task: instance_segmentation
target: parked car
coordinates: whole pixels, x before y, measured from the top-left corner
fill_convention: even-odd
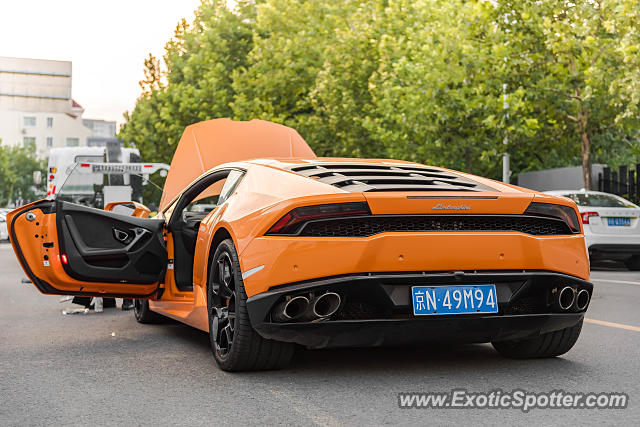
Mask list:
[[[580,217],[583,224],[586,243],[591,260],[600,260],[604,259],[624,261],[628,268],[635,271],[640,270],[640,207],[628,200],[616,195],[602,192],[580,190],[582,191],[550,191],[546,194],[567,197],[576,203],[580,212]]]
[[[8,240],[9,238],[8,234],[8,230],[6,222],[6,215],[13,209],[5,208],[0,208],[0,240]]]
[[[140,207],[138,217],[121,215],[60,200],[41,200],[9,213],[11,241],[19,261],[33,283],[42,293],[137,298],[135,313],[137,321],[150,324],[163,315],[208,332],[214,358],[222,369],[231,371],[283,368],[291,359],[296,343],[310,348],[387,345],[438,341],[491,342],[503,356],[519,358],[554,357],[570,350],[578,338],[593,287],[589,280],[589,265],[576,204],[569,199],[547,195],[460,172],[398,160],[318,158],[294,129],[258,120],[243,122],[221,119],[188,125],[174,155],[156,218],[145,218]]]

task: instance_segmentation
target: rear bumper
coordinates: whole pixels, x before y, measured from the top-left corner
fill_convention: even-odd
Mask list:
[[[640,235],[630,234],[607,234],[585,233],[585,242],[591,259],[625,259],[636,254],[640,254]]]
[[[584,313],[571,313],[565,314],[552,314],[493,316],[467,318],[397,319],[375,320],[355,320],[280,324],[272,323],[262,323],[256,327],[257,332],[265,338],[296,343],[312,348],[349,347],[414,344],[438,341],[445,342],[478,343],[535,337],[542,333],[558,330],[575,325],[584,317]]]
[[[249,298],[247,306],[252,325],[257,332],[265,338],[301,344],[312,348],[393,345],[434,341],[445,341],[475,343],[534,337],[544,333],[573,326],[585,316],[576,309],[560,312],[552,306],[553,289],[569,286],[587,290],[591,295],[593,284],[572,276],[546,271],[459,272],[383,273],[356,274],[334,277],[277,287],[269,291]],[[410,289],[413,285],[471,284],[491,283],[496,285],[499,313],[495,315],[455,315],[420,317],[413,317]],[[334,291],[342,296],[341,309],[328,320],[309,322],[292,322],[279,323],[272,321],[271,312],[285,297]],[[369,307],[363,313],[347,304],[355,303]]]
[[[634,255],[640,255],[640,243],[636,244],[601,244],[593,244],[588,247],[588,251],[591,259],[626,259]]]
[[[558,272],[585,279],[589,277],[589,263],[583,235],[561,236],[535,236],[512,232],[437,232],[407,233],[386,233],[364,238],[277,237],[267,236],[254,238],[239,255],[243,273],[257,271],[244,279],[245,289],[249,297],[261,294],[276,286],[314,280],[320,277],[332,277],[354,273],[383,272],[478,270],[542,270]]]

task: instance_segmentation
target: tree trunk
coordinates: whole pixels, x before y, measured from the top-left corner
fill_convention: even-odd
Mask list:
[[[587,113],[581,111],[578,116],[578,124],[580,133],[581,143],[582,170],[583,172],[584,188],[587,190],[592,190],[591,167],[590,147],[591,145],[590,137],[587,131],[588,121]],[[577,90],[576,93],[579,97],[579,93]]]
[[[582,166],[584,185],[584,189],[588,190],[592,190],[591,170],[591,159],[590,155],[591,141],[587,130],[589,117],[588,110],[585,111],[580,88],[574,88],[574,99],[579,101],[577,117],[567,116],[577,125],[581,141],[581,150]],[[575,65],[571,59],[569,64],[571,71],[575,73]]]

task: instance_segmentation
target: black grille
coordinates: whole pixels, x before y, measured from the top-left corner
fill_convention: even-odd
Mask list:
[[[432,215],[378,216],[367,216],[311,221],[305,224],[297,235],[302,236],[329,237],[365,237],[387,232],[421,232],[440,231],[444,232],[459,231],[514,231],[534,235],[568,235],[573,234],[568,226],[563,221],[549,218],[508,215],[452,215],[442,216]]]
[[[291,167],[292,171],[324,183],[329,184],[349,192],[408,191],[456,191],[473,192],[484,191],[495,192],[495,189],[488,187],[459,175],[436,168],[417,165],[391,165],[356,163],[319,163]]]

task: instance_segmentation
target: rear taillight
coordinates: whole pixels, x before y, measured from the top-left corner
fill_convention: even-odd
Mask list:
[[[292,235],[298,233],[305,223],[311,221],[331,218],[346,217],[369,215],[371,214],[368,204],[365,202],[352,202],[348,203],[340,203],[300,207],[292,210],[285,215],[272,226],[267,233],[270,235]]]
[[[566,206],[554,204],[533,202],[529,205],[524,213],[525,215],[544,216],[559,219],[565,222],[573,232],[580,232],[580,224],[576,213],[573,208]]]
[[[579,215],[581,216],[581,220],[583,224],[589,224],[589,221],[590,217],[597,217],[600,215],[596,212],[583,212]]]

